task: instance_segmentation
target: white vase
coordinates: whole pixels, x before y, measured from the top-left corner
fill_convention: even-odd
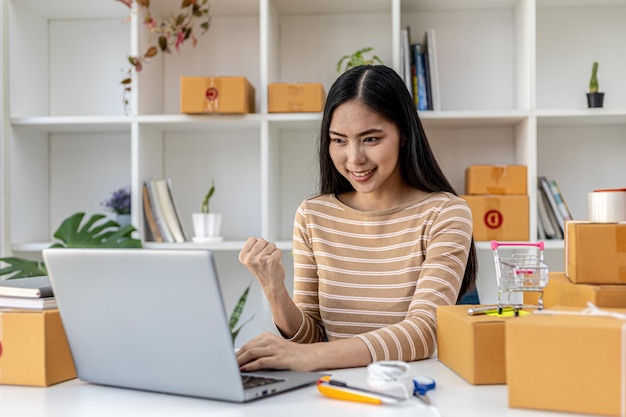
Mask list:
[[[221,229],[222,215],[221,213],[193,213],[192,215],[194,230],[194,236],[193,240],[197,242],[217,241],[223,239],[220,236]]]
[[[116,214],[116,220],[120,227],[121,228],[131,224],[131,215],[129,214]]]

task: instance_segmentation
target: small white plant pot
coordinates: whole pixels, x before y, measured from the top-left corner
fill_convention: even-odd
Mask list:
[[[220,235],[221,230],[222,214],[220,213],[192,213],[192,217],[194,230],[193,242],[203,242],[220,241],[224,239]]]

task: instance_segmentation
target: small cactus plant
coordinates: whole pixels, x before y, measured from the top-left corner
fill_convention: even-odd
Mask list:
[[[589,93],[596,93],[599,91],[599,87],[597,78],[598,62],[594,62],[592,68],[592,73],[589,85]]]

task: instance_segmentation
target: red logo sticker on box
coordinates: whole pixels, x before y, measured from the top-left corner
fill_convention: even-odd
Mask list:
[[[502,225],[503,219],[502,213],[500,211],[496,210],[491,210],[487,212],[486,211],[484,218],[484,222],[487,227],[493,229],[498,228]]]
[[[212,101],[216,100],[218,96],[218,92],[217,88],[213,87],[211,87],[207,89],[205,93],[205,96],[207,100]]]

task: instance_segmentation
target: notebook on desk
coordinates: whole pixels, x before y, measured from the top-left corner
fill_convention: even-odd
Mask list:
[[[99,249],[45,249],[43,253],[79,378],[89,383],[237,402],[244,402],[307,385],[316,381],[322,374],[288,371],[270,371],[244,375],[239,372],[212,252],[204,250]],[[258,385],[245,389],[243,380],[252,378]],[[259,378],[264,382],[267,377],[274,382],[259,385]]]

